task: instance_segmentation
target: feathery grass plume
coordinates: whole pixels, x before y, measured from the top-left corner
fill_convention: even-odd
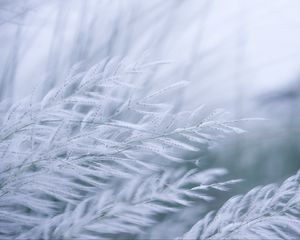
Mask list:
[[[178,82],[165,88],[149,93],[143,89],[143,72],[150,71],[154,64],[135,63],[131,64],[116,59],[103,61],[84,72],[82,64],[75,66],[63,85],[50,91],[40,103],[33,103],[32,97],[13,105],[2,122],[0,134],[1,173],[0,202],[0,239],[77,239],[134,238],[172,213],[177,212],[197,201],[201,203],[212,200],[209,189],[224,190],[236,181],[219,182],[219,177],[226,173],[221,169],[202,170],[196,163],[197,158],[201,152],[228,132],[242,132],[238,128],[230,126],[231,122],[219,119],[223,111],[216,111],[204,118],[200,107],[192,112],[175,112],[172,105],[163,103],[167,97],[174,96],[187,82]]]
[[[185,234],[182,239],[252,239],[284,239],[288,240],[293,239],[299,239],[300,235],[300,219],[300,170],[297,174],[289,178],[279,187],[273,184],[268,185],[261,187],[256,187],[243,196],[235,196],[228,201],[215,213],[211,212],[192,227],[190,231]]]

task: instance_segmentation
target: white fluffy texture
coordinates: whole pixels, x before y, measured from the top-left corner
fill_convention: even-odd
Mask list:
[[[183,239],[208,239],[206,240],[231,239],[284,239],[288,240],[300,238],[300,186],[300,171],[296,175],[289,178],[279,187],[275,185],[269,185],[262,187],[256,187],[243,196],[235,196],[225,203],[223,207],[215,213],[211,213],[194,225],[191,230],[184,235]]]
[[[129,65],[117,59],[102,62],[85,71],[80,71],[81,65],[75,66],[62,86],[54,89],[38,104],[31,103],[33,96],[12,107],[3,121],[0,134],[1,167],[0,228],[0,239],[69,239],[134,238],[159,222],[173,212],[177,212],[195,202],[211,201],[210,190],[227,190],[228,186],[237,181],[231,181],[218,183],[217,179],[225,173],[223,169],[212,169],[204,171],[197,164],[197,156],[226,133],[231,132],[241,133],[240,129],[230,126],[234,122],[217,120],[223,112],[218,110],[204,118],[201,106],[192,112],[175,112],[172,105],[160,102],[167,97],[174,96],[185,86],[187,82],[178,82],[165,88],[149,93],[142,88],[152,67],[156,67],[160,62],[147,64],[138,62]]]
[[[295,78],[299,64],[299,32],[295,30],[299,21],[298,0],[247,1],[193,0],[184,1],[96,0],[49,1],[39,0],[0,0],[0,102],[0,128],[0,239],[26,238],[47,239],[114,239],[118,238],[163,239],[179,236],[208,211],[206,202],[212,200],[213,191],[225,190],[237,181],[218,182],[226,170],[218,169],[203,170],[200,159],[207,158],[206,150],[227,132],[243,133],[241,129],[232,126],[234,122],[219,120],[223,112],[218,110],[209,115],[200,107],[190,112],[179,112],[186,107],[192,109],[200,102],[232,107],[239,114],[259,93],[278,88]],[[297,181],[293,178],[278,189],[274,186],[255,189],[244,197],[235,197],[216,214],[201,220],[184,238],[202,238],[298,239],[300,234],[294,226],[298,225]],[[142,60],[134,64],[123,63],[123,59],[105,60],[86,71],[84,66],[115,55],[136,58],[147,55],[153,59],[175,59],[175,68],[157,67],[168,62],[161,61],[146,63]],[[266,97],[266,101],[294,98],[298,88],[295,84],[292,90]],[[296,134],[297,126],[288,131],[281,124],[270,129],[273,134],[280,129],[280,140],[290,146],[282,132]],[[275,160],[262,171],[266,181],[271,172],[284,172],[283,168],[277,167]],[[267,132],[263,130],[261,135],[253,141],[256,149],[265,145]],[[265,156],[281,158],[281,149],[273,144]],[[74,67],[68,79],[63,82],[65,72],[77,61],[85,63]],[[33,87],[42,89],[19,103],[15,101],[32,91]],[[297,105],[290,105],[293,113],[291,119],[297,123]],[[244,159],[233,155],[234,164],[239,165]],[[282,166],[289,165],[283,154]],[[10,104],[14,104],[5,117],[4,114]],[[259,162],[259,158],[250,156],[246,158]],[[280,118],[288,114],[279,110]],[[190,82],[187,92],[181,90]],[[244,151],[252,148],[246,142]],[[234,144],[231,148],[239,152],[238,146]],[[255,116],[259,116],[259,109],[255,109]],[[63,85],[48,92],[59,84]]]

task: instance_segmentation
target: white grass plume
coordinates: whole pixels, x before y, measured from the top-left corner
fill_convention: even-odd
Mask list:
[[[184,235],[183,239],[209,239],[213,240],[222,239],[284,239],[288,240],[293,239],[299,239],[300,235],[299,227],[300,223],[299,217],[300,215],[300,171],[297,174],[289,178],[279,187],[273,184],[261,187],[256,187],[243,196],[235,196],[228,201],[215,213],[211,212],[191,228],[191,230]]]
[[[209,194],[209,189],[224,190],[233,182],[218,183],[217,179],[224,174],[224,170],[212,169],[205,172],[195,164],[198,155],[212,143],[216,142],[221,135],[228,132],[241,132],[229,126],[225,121],[218,120],[219,111],[203,118],[199,111],[174,113],[172,105],[161,103],[162,96],[174,96],[179,87],[183,87],[185,83],[181,82],[151,93],[144,91],[142,87],[144,79],[140,69],[146,70],[142,63],[128,65],[118,61],[104,61],[85,71],[80,71],[81,65],[76,66],[62,86],[52,90],[40,103],[35,104],[30,98],[13,106],[4,118],[0,134],[1,174],[0,204],[1,208],[0,221],[0,239],[22,239],[26,238],[43,239],[82,239],[133,238],[161,220],[162,216],[178,211],[196,201],[208,201],[213,198]]]

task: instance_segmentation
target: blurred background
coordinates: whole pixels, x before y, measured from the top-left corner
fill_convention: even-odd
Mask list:
[[[4,114],[8,107],[30,94],[39,87],[42,97],[53,87],[63,81],[71,66],[79,62],[93,64],[103,59],[114,57],[130,59],[146,58],[152,61],[170,61],[171,64],[149,76],[149,88],[181,80],[190,81],[190,86],[174,100],[181,109],[192,109],[204,103],[208,109],[223,108],[231,112],[234,118],[261,117],[266,121],[246,121],[241,123],[242,127],[247,130],[246,134],[229,137],[206,157],[211,165],[225,167],[229,170],[230,178],[240,177],[246,180],[236,191],[243,192],[253,186],[281,180],[295,173],[300,167],[300,111],[299,107],[300,87],[300,0],[153,0],[149,1],[131,0],[0,0],[0,115]]]

